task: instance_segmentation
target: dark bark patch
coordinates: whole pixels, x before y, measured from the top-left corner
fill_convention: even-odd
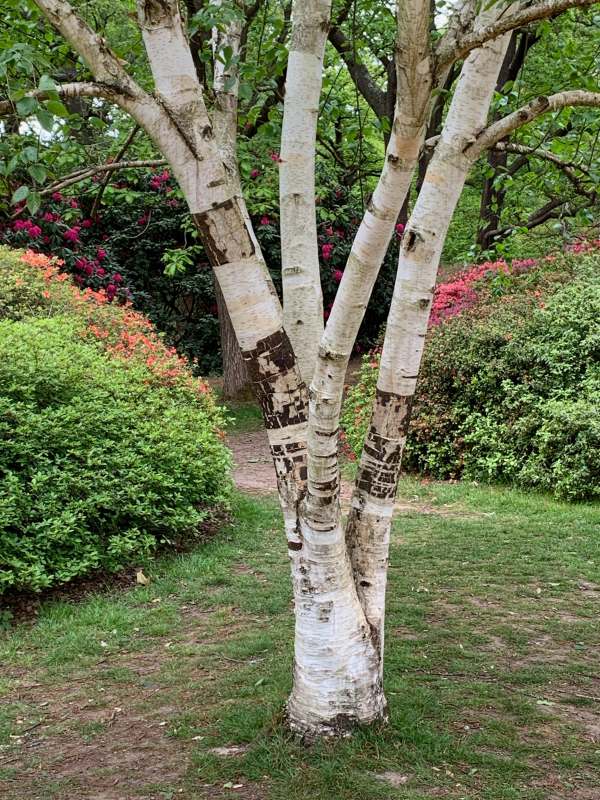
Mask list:
[[[300,542],[288,541],[288,549],[292,550],[293,551],[297,551],[301,550],[303,546],[302,542]]]

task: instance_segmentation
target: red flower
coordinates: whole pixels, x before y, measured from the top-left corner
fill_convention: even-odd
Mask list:
[[[268,216],[264,215],[266,216],[261,217],[260,221],[260,225],[263,226],[269,225],[270,224],[270,220]]]
[[[63,238],[72,243],[79,243],[79,233],[80,229],[79,225],[74,227],[67,230],[63,234]]]

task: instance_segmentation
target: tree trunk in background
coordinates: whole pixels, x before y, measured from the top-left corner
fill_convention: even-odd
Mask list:
[[[493,170],[493,175],[485,179],[481,197],[480,214],[480,226],[477,236],[477,244],[484,250],[494,245],[494,233],[500,230],[502,213],[506,191],[502,187],[498,188],[494,185],[496,179],[501,172],[506,170],[508,162],[508,152],[491,150],[488,154],[488,164]],[[512,34],[507,52],[500,71],[496,88],[496,92],[501,92],[507,83],[515,81],[523,64],[529,48],[535,43],[536,37],[527,31],[516,31]],[[498,119],[500,115],[496,113],[492,119]]]
[[[247,368],[234,332],[230,317],[226,307],[222,293],[216,280],[214,284],[219,321],[223,371],[223,398],[228,401],[233,400],[249,399],[252,395]]]

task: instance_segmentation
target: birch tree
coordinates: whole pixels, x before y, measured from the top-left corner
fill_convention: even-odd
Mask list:
[[[196,73],[178,0],[137,0],[137,19],[154,82],[150,92],[133,79],[99,33],[91,28],[66,0],[33,0],[88,66],[94,80],[58,87],[62,96],[100,97],[122,108],[144,129],[173,170],[208,254],[261,408],[272,452],[290,558],[296,620],[294,676],[286,713],[290,728],[305,737],[347,734],[356,725],[386,720],[387,708],[383,685],[384,608],[389,541],[395,495],[440,255],[448,226],[471,166],[482,153],[542,114],[571,105],[600,106],[600,94],[573,89],[535,99],[516,112],[487,125],[488,110],[512,30],[573,8],[591,6],[591,0],[544,0],[530,4],[480,6],[464,0],[434,38],[430,0],[397,0],[395,53],[396,93],[392,126],[381,174],[363,217],[328,321],[323,329],[314,212],[314,164],[317,112],[330,9],[330,0],[294,0],[281,150],[281,199],[284,307],[275,291],[251,226],[236,174],[232,120],[235,116],[234,82],[215,76],[220,95],[211,116]],[[411,186],[437,89],[445,84],[451,69],[461,70],[442,131],[436,143],[402,241],[395,287],[385,335],[377,393],[346,524],[341,514],[338,432],[344,377],[357,332],[400,211]]]

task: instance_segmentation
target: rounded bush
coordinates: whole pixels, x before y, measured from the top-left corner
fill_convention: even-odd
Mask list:
[[[539,488],[565,499],[592,499],[600,496],[600,429],[598,421],[600,390],[600,285],[597,254],[585,248],[579,253],[538,264],[532,260],[524,271],[472,269],[477,278],[471,285],[462,274],[451,286],[441,285],[435,292],[439,310],[429,331],[404,458],[404,467],[442,479],[462,477]],[[360,452],[369,420],[371,403],[377,379],[378,353],[366,358],[357,385],[351,389],[345,404],[342,423],[347,442],[355,454]]]
[[[228,503],[230,458],[218,432],[223,418],[204,384],[193,378],[137,315],[129,319],[130,309],[105,306],[59,279],[51,264],[27,265],[12,254],[0,253],[0,275],[6,278],[2,288],[0,331],[0,593],[8,588],[41,590],[98,569],[115,570],[147,556],[161,546],[197,536],[201,522],[217,507]],[[9,293],[14,305],[5,303]]]

